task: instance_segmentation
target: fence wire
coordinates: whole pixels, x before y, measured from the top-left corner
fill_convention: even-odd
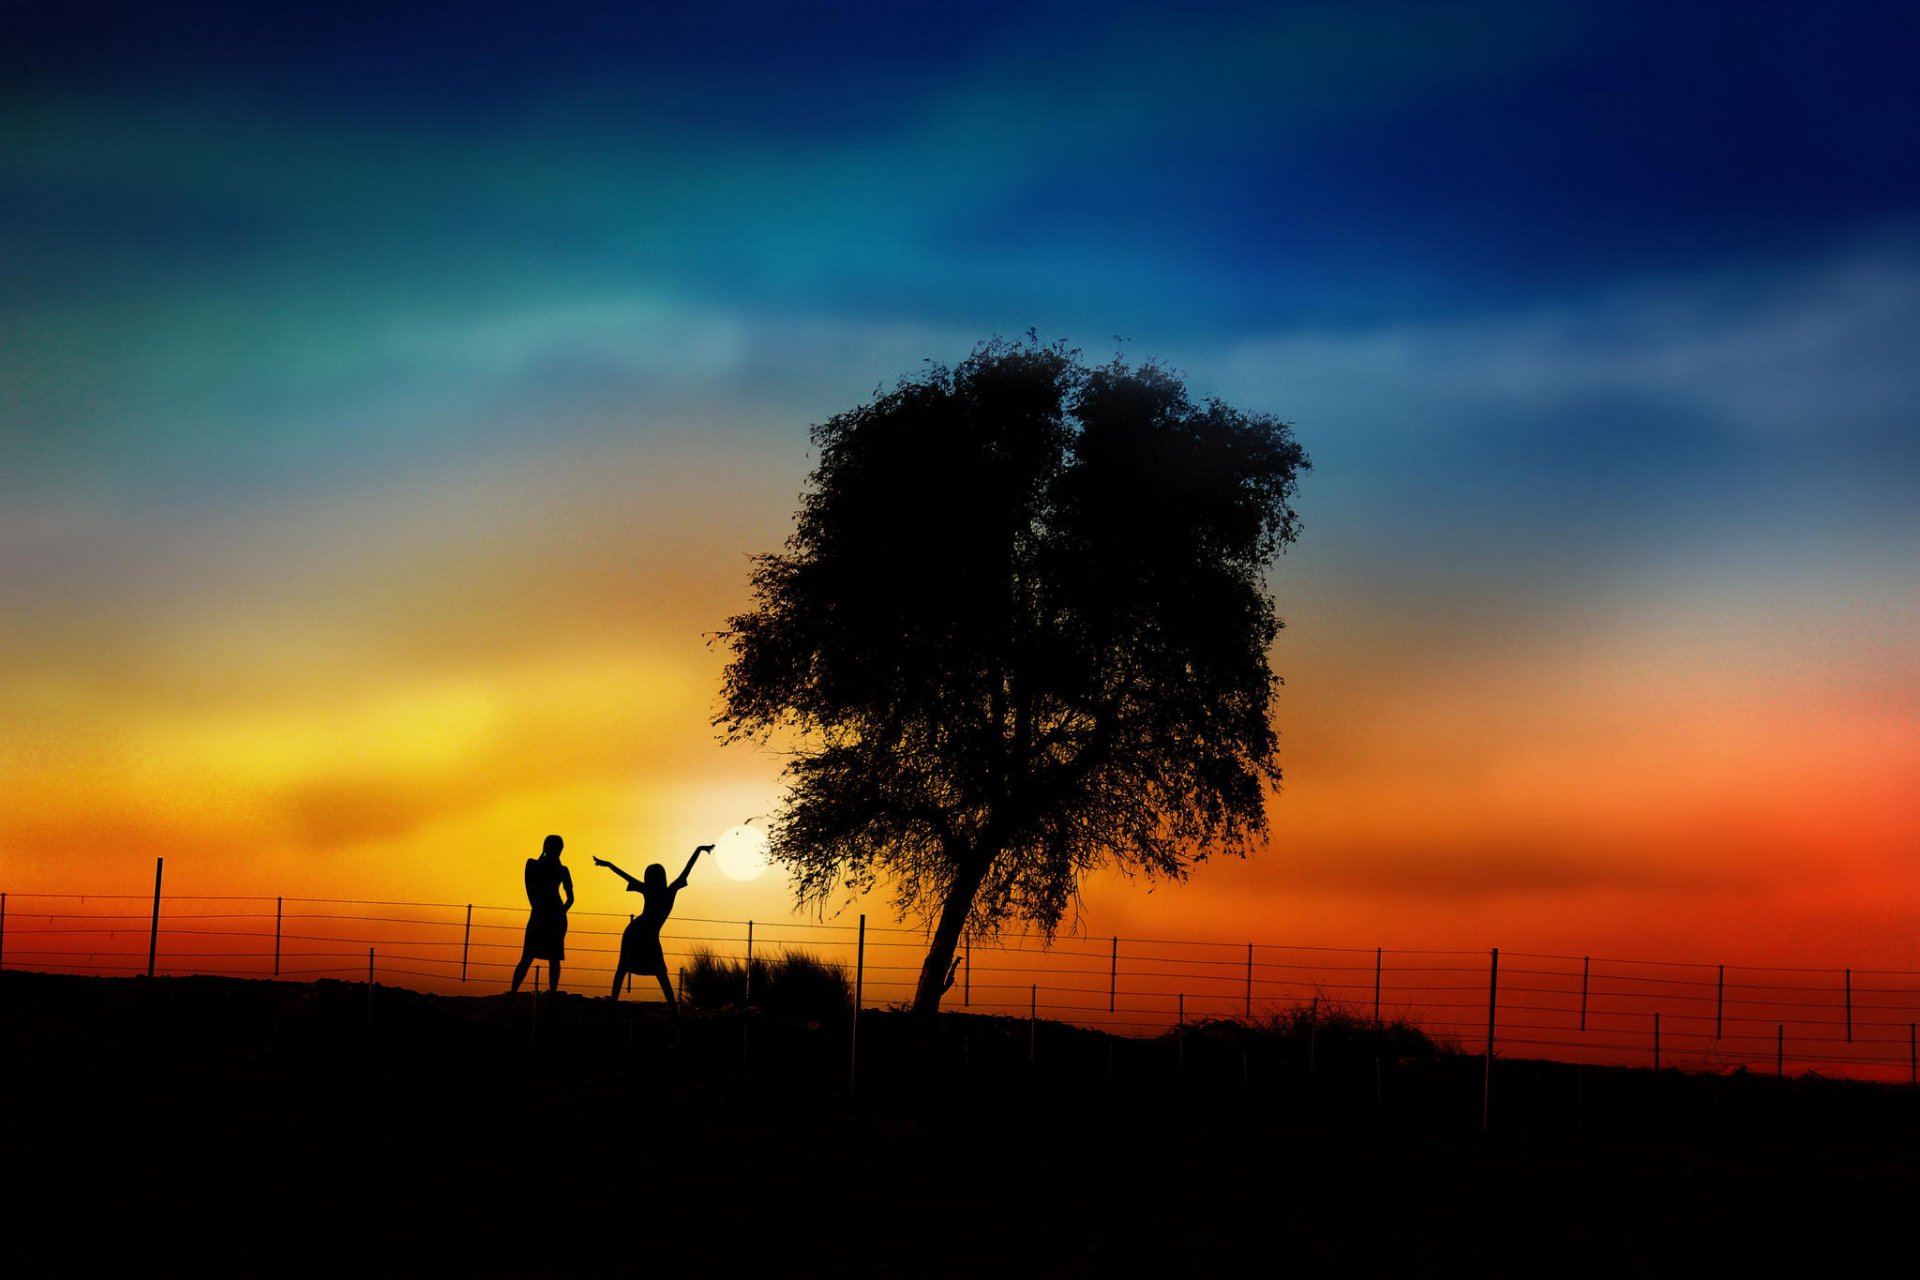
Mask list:
[[[1805,1072],[1920,1083],[1920,970],[1727,964],[1559,953],[1506,952],[1496,977],[1494,952],[1168,938],[1061,938],[1008,933],[963,939],[943,1008],[982,1013],[1048,1018],[1133,1036],[1161,1035],[1177,1025],[1227,1019],[1256,1022],[1305,1016],[1408,1024],[1467,1051],[1504,1053],[1610,1065],[1661,1065],[1695,1069]],[[0,967],[56,972],[127,974],[153,973],[295,979],[330,975],[372,980],[447,995],[503,991],[520,958],[526,908],[493,904],[218,895],[165,895],[156,921],[148,895],[0,894]],[[867,1007],[905,1006],[913,999],[927,944],[925,931],[898,925],[865,925],[854,923],[759,922],[681,916],[661,931],[669,970],[683,969],[704,953],[732,964],[796,950],[851,971],[863,949],[860,982]],[[629,913],[574,910],[559,974],[562,990],[609,994]],[[660,993],[634,983],[620,998],[660,1000]]]

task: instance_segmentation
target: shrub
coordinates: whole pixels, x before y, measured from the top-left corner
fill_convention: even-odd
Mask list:
[[[1372,1017],[1349,1006],[1323,1000],[1311,1005],[1298,1005],[1269,1014],[1264,1024],[1256,1023],[1253,1030],[1256,1035],[1304,1045],[1311,1039],[1318,1054],[1333,1057],[1376,1057],[1430,1060],[1442,1053],[1444,1048],[1415,1024],[1402,1016],[1376,1023]]]
[[[757,955],[752,962],[751,999],[747,987],[747,966],[742,961],[718,956],[702,945],[691,953],[686,967],[682,996],[698,1009],[736,1008],[747,1004],[771,1014],[816,1020],[844,1013],[852,1005],[852,984],[843,966],[825,961],[799,949],[784,949],[772,959]]]
[[[710,948],[703,945],[693,949],[681,969],[680,997],[693,1007],[705,1009],[716,1009],[739,1004],[744,987],[742,965],[715,955]]]

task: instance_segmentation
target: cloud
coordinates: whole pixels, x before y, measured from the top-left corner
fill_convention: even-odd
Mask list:
[[[431,824],[529,796],[585,786],[610,790],[712,764],[719,750],[706,726],[712,686],[711,659],[697,643],[689,651],[581,647],[576,638],[562,653],[451,672],[389,674],[384,684],[283,683],[268,695],[182,706],[140,691],[109,691],[83,686],[35,690],[0,684],[0,695],[20,713],[5,751],[15,799],[0,825],[11,841],[70,844],[91,825],[144,830],[216,857],[247,846],[325,854],[403,837]]]
[[[1742,271],[1640,281],[1555,306],[1433,323],[1294,332],[1246,339],[1181,357],[1186,365],[1244,402],[1282,406],[1289,415],[1373,432],[1475,430],[1491,410],[1550,431],[1593,401],[1655,408],[1663,416],[1692,415],[1752,448],[1824,447],[1844,438],[1890,448],[1913,439],[1907,416],[1920,394],[1920,369],[1903,355],[1920,342],[1920,247],[1903,241],[1862,247],[1801,266],[1753,265]],[[1900,461],[1920,461],[1908,448]]]
[[[1327,847],[1271,852],[1274,888],[1283,892],[1382,899],[1410,898],[1442,904],[1459,900],[1585,896],[1601,892],[1657,895],[1705,895],[1752,890],[1759,881],[1751,868],[1730,868],[1693,859],[1635,857],[1616,848],[1589,847],[1561,832],[1534,843],[1516,841],[1508,830],[1488,839],[1469,841],[1436,839],[1398,846]]]

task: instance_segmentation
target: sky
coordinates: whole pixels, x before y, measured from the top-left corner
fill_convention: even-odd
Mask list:
[[[1686,959],[1920,968],[1920,430],[1920,91],[1909,64],[1917,20],[1897,5],[1460,4],[791,6],[239,4],[10,6],[0,131],[0,889],[140,893],[162,854],[175,890],[511,904],[545,833],[565,834],[585,908],[626,909],[590,856],[661,862],[778,803],[781,755],[715,739],[721,627],[748,603],[748,556],[780,547],[810,466],[807,427],[991,336],[1024,334],[1171,364],[1196,392],[1290,421],[1315,463],[1300,492],[1303,538],[1275,567],[1283,770],[1267,848],[1171,887],[1107,877],[1087,884],[1077,925],[1087,932],[1375,946],[1494,946]],[[785,886],[697,879],[681,910],[731,921],[786,912]]]

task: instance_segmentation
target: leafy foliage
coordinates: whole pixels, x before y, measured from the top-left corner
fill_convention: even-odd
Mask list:
[[[800,900],[822,905],[842,889],[863,893],[886,877],[903,912],[936,921],[915,1005],[936,1007],[962,926],[988,933],[1015,919],[1051,932],[1068,912],[1082,875],[1104,863],[1177,879],[1210,853],[1241,854],[1265,826],[1265,791],[1279,780],[1267,652],[1280,626],[1264,584],[1265,566],[1299,531],[1291,495],[1308,461],[1285,424],[1213,401],[1193,402],[1178,378],[1158,365],[1083,367],[1075,351],[1029,341],[985,343],[956,368],[938,366],[813,429],[819,456],[785,552],[755,560],[753,610],[729,620],[721,726],[731,739],[795,732],[801,743],[787,773],[790,791],[772,832],[772,854],[795,872]]]

